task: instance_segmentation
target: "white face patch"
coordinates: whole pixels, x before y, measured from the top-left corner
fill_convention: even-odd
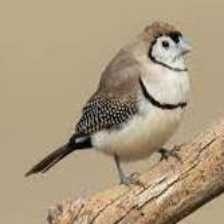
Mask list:
[[[179,41],[177,42],[174,41],[171,37],[167,36],[160,36],[162,37],[158,37],[156,41],[152,47],[150,54],[151,59],[157,63],[161,64],[175,70],[186,70],[186,67],[184,57],[183,50],[181,46]]]

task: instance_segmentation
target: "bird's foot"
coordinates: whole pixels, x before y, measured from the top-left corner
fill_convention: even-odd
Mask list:
[[[145,188],[145,186],[139,179],[140,174],[136,172],[134,173],[133,173],[128,176],[123,176],[120,183],[126,185],[126,186],[135,185],[139,186],[143,188]]]
[[[179,147],[174,147],[174,149],[170,150],[169,150],[162,148],[158,151],[161,155],[160,161],[164,160],[168,160],[170,158],[168,157],[172,157],[176,158],[179,162],[182,162],[182,160],[178,153],[179,149]]]

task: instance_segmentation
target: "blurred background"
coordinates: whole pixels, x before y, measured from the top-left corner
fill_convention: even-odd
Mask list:
[[[156,20],[161,20],[169,22],[180,28],[191,41],[194,49],[188,61],[192,83],[192,100],[184,121],[177,135],[172,140],[170,144],[183,142],[188,140],[223,115],[224,107],[223,92],[224,72],[223,61],[224,41],[223,12],[224,2],[220,0],[156,1],[143,0],[139,1],[125,0],[121,1],[41,0],[37,1],[31,0],[0,0],[0,109],[0,146],[1,150],[0,163],[0,200],[0,222],[22,224],[27,223],[38,224],[44,222],[48,207],[67,198],[73,198],[83,195],[89,195],[110,187],[119,182],[113,160],[93,151],[86,151],[79,153],[74,153],[44,176],[37,176],[25,179],[23,174],[36,162],[65,141],[73,131],[75,123],[79,117],[82,106],[95,89],[101,73],[105,66],[121,47],[139,33],[147,25]],[[223,223],[224,196],[222,196],[202,208],[180,223],[184,224],[192,224]],[[126,166],[129,171],[134,169],[140,171],[148,169],[151,163],[150,159]]]

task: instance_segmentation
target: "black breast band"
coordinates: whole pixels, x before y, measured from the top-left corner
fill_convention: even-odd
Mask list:
[[[187,106],[187,103],[185,102],[181,102],[176,104],[162,103],[161,103],[155,99],[152,95],[149,94],[141,78],[139,78],[139,82],[141,87],[141,89],[145,98],[153,105],[159,108],[166,110],[173,110],[178,108],[182,108],[182,109]]]

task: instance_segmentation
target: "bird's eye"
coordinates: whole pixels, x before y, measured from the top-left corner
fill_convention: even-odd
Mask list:
[[[162,44],[163,47],[167,49],[169,48],[169,42],[167,41],[163,41]]]

